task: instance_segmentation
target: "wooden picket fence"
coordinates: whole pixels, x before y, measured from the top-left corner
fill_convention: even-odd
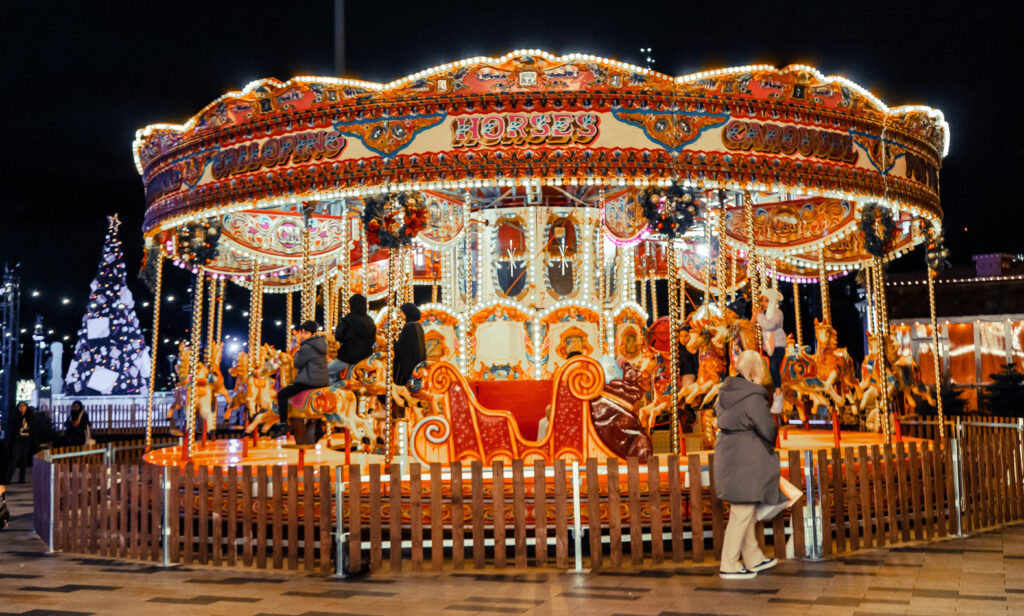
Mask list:
[[[932,440],[939,440],[939,423],[936,416],[905,415],[899,419],[902,436]],[[1018,422],[1020,418],[971,414],[964,416],[944,419],[946,437],[953,437],[959,426],[966,422],[972,426],[979,424],[989,425],[1010,424]]]
[[[713,460],[695,455],[654,459],[647,463],[589,460],[575,468],[564,461],[483,465],[479,463],[398,467],[186,467],[184,472],[128,462],[100,463],[85,456],[40,465],[36,482],[53,481],[52,546],[58,550],[156,562],[299,570],[315,572],[527,567],[612,569],[684,562],[705,563],[720,558],[729,505],[716,498]],[[790,538],[796,557],[819,553],[825,557],[913,541],[930,540],[1024,520],[1024,463],[1020,430],[970,426],[961,441],[939,450],[937,442],[786,452],[782,466],[792,482],[814,500],[810,508],[802,498],[791,510],[757,527],[767,553],[785,559]],[[37,529],[49,519],[37,512]]]

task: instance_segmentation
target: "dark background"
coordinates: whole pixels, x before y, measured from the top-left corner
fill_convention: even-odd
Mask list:
[[[969,263],[972,253],[1021,250],[1018,176],[1022,168],[1020,34],[1024,1],[993,1],[951,4],[927,2],[597,2],[491,2],[451,0],[445,2],[349,1],[347,8],[347,76],[384,82],[445,62],[478,55],[501,55],[516,48],[540,48],[554,53],[585,52],[643,64],[640,47],[654,47],[655,69],[672,75],[754,62],[811,64],[826,74],[841,74],[870,89],[890,106],[923,103],[943,110],[951,126],[952,144],[940,178],[948,239],[954,263]],[[142,187],[131,158],[134,130],[153,122],[182,122],[221,94],[264,76],[285,80],[297,74],[333,74],[333,2],[50,2],[9,0],[0,6],[0,47],[3,87],[3,183],[0,258],[22,258],[22,326],[30,332],[35,313],[42,314],[57,339],[69,335],[64,361],[70,358],[110,212],[120,213],[129,277],[143,326],[151,323],[151,310],[140,305],[151,296],[135,278],[141,254]],[[166,336],[172,341],[183,335],[186,275],[168,266],[165,280],[178,301],[165,307]],[[248,293],[235,287],[227,298],[235,307],[226,322],[225,334],[246,335],[242,313]],[[850,314],[852,296],[838,289],[833,312]],[[895,267],[919,270],[923,258],[913,253]],[[843,328],[840,342],[857,348],[856,329]],[[31,343],[26,335],[21,372],[30,371]],[[282,301],[267,300],[267,314],[280,314]],[[273,316],[263,326],[271,342],[275,342]]]

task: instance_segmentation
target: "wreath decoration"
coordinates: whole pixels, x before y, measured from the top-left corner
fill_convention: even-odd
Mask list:
[[[641,191],[637,197],[643,213],[652,232],[661,234],[670,239],[682,236],[693,224],[694,218],[697,212],[698,191],[682,187],[674,183],[667,187],[648,187]]]
[[[871,203],[864,206],[861,213],[860,230],[864,245],[868,253],[875,257],[883,257],[891,246],[895,235],[895,225],[891,212],[886,208],[876,203]]]
[[[176,252],[179,258],[195,266],[204,266],[214,261],[220,252],[218,244],[221,233],[221,227],[219,218],[209,218],[199,222],[187,224],[179,229],[176,236]]]
[[[138,275],[138,279],[149,289],[151,293],[155,293],[156,289],[156,263],[162,258],[161,253],[160,243],[157,242],[153,245],[144,249],[143,256]]]
[[[368,244],[385,248],[396,248],[408,246],[426,225],[428,211],[422,193],[415,191],[404,191],[396,193],[388,193],[372,197],[367,197],[364,201],[364,208],[362,218]]]

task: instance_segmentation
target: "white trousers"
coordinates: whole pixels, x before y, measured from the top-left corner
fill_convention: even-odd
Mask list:
[[[751,504],[745,505],[733,504],[730,509],[730,514],[724,537],[720,569],[721,571],[730,573],[739,571],[744,568],[749,569],[764,561],[766,557],[756,540],[754,532],[756,523],[755,512],[756,505]]]

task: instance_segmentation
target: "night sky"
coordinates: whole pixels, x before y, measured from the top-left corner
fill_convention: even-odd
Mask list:
[[[995,0],[949,5],[930,2],[603,2],[349,1],[347,8],[347,76],[384,82],[445,62],[478,55],[501,55],[516,48],[540,48],[554,53],[585,52],[643,64],[639,47],[654,47],[655,69],[672,75],[754,62],[811,64],[826,74],[841,74],[870,89],[889,105],[924,104],[941,109],[951,126],[951,147],[940,178],[948,241],[954,263],[969,263],[974,252],[1021,252],[1018,178],[1024,169],[1022,151],[1020,39],[1024,2]],[[182,122],[221,94],[264,76],[285,80],[297,74],[333,74],[333,2],[35,2],[12,0],[0,4],[0,46],[3,76],[3,218],[0,259],[22,259],[22,327],[30,328],[35,314],[42,314],[58,339],[69,334],[64,360],[68,361],[101,249],[107,213],[120,213],[129,277],[143,326],[148,327],[152,314],[140,304],[151,297],[135,276],[141,254],[142,185],[132,162],[131,145],[136,129],[155,122]],[[166,308],[168,338],[179,338],[186,324],[180,309],[188,277],[170,266],[166,278],[177,301]],[[236,288],[227,299],[236,306],[224,329],[226,334],[245,335],[241,311],[248,303],[247,292]],[[908,255],[897,268],[921,268],[921,255]],[[269,341],[278,343],[272,318],[263,326]],[[30,368],[30,341],[22,358],[23,373]],[[280,301],[267,300],[267,313],[280,313]]]

